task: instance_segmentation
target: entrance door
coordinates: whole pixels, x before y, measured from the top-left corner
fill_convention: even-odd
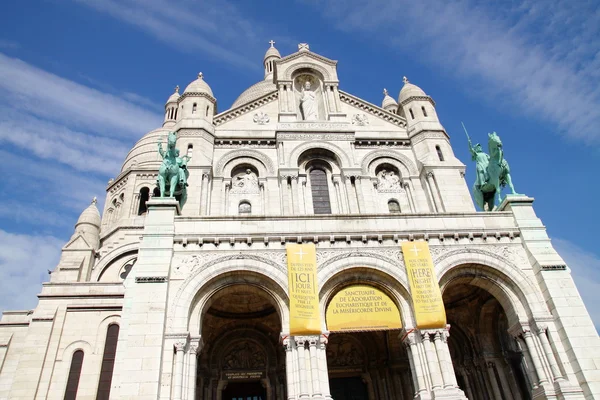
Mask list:
[[[262,386],[260,382],[242,382],[238,383],[228,383],[226,388],[223,392],[222,396],[222,400],[266,400],[266,390]]]
[[[330,379],[330,392],[333,399],[338,400],[368,400],[368,394],[366,385],[360,377],[350,377],[346,378],[336,378]]]

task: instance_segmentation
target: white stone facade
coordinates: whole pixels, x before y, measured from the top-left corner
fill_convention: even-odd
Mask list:
[[[127,156],[120,174],[109,183],[102,219],[94,203],[84,211],[48,283],[44,283],[35,310],[5,312],[0,322],[0,399],[108,399],[108,391],[101,393],[103,365],[115,365],[109,387],[111,399],[225,399],[234,392],[261,391],[263,400],[346,399],[343,386],[355,388],[360,399],[531,399],[600,399],[600,340],[563,259],[556,253],[527,196],[510,197],[494,212],[476,212],[464,177],[465,165],[455,157],[447,134],[438,120],[433,100],[407,79],[396,103],[386,92],[381,108],[338,89],[337,63],[300,46],[298,52],[282,58],[273,46],[265,55],[265,79],[244,92],[230,109],[217,113],[217,101],[202,74],[181,93],[177,90],[166,103],[164,126],[144,135]],[[403,331],[347,334],[328,332],[324,313],[331,297],[350,283],[364,283],[384,290],[400,309]],[[285,244],[299,242],[316,243],[323,335],[290,337]],[[428,240],[449,317],[446,330],[417,330],[400,243],[409,240]],[[171,131],[177,131],[180,154],[190,155],[187,203],[180,209],[176,200],[153,197],[160,161],[156,143]],[[119,325],[114,364],[106,354],[108,326]],[[306,85],[312,91],[314,112],[306,122],[301,105]],[[74,353],[84,352],[80,370],[74,367]],[[67,393],[72,376],[76,376],[75,393]]]

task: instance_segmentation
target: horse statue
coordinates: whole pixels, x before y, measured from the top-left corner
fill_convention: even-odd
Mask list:
[[[157,182],[160,190],[160,197],[165,197],[168,188],[169,192],[169,197],[179,197],[179,204],[182,209],[187,199],[187,179],[189,175],[187,164],[191,158],[190,156],[179,157],[179,150],[175,148],[177,137],[175,132],[169,132],[167,142],[167,150],[163,150],[162,144],[160,138],[158,144],[158,151],[163,160],[159,170]]]
[[[468,139],[469,149],[472,156],[472,160],[476,162],[476,179],[473,188],[475,201],[479,207],[483,210],[492,211],[500,204],[501,192],[502,188],[508,186],[513,196],[517,194],[514,188],[511,177],[509,164],[504,157],[503,149],[501,140],[495,132],[488,134],[488,147],[489,155],[484,152],[480,144],[473,146],[470,137],[464,128]]]

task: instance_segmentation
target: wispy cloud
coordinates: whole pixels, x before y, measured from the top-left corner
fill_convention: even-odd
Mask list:
[[[7,105],[26,113],[35,115],[41,118],[61,123],[68,122],[70,127],[86,129],[93,132],[101,132],[105,135],[115,137],[127,136],[138,138],[142,133],[161,125],[161,114],[149,111],[138,105],[117,96],[105,93],[58,76],[42,70],[20,60],[0,54],[0,95]]]
[[[41,290],[41,283],[49,279],[48,270],[53,270],[57,264],[60,256],[61,248],[64,244],[64,240],[49,236],[22,235],[10,233],[0,229],[0,311],[16,309],[20,310],[34,308],[37,302],[37,295]]]
[[[190,1],[186,0],[125,0],[121,1],[109,0],[100,1],[88,0],[74,0],[80,3],[137,27],[153,36],[157,39],[184,52],[193,52],[200,51],[209,56],[214,57],[238,68],[254,70],[262,67],[254,61],[256,53],[250,50],[261,44],[260,38],[262,29],[258,21],[251,21],[233,4],[225,0]],[[265,43],[260,47],[264,52]]]
[[[16,49],[20,48],[20,44],[18,42],[10,40],[0,38],[0,49]]]
[[[338,28],[350,32],[365,32],[379,38],[385,37],[387,43],[408,53],[413,58],[422,60],[436,70],[442,68],[453,73],[461,81],[469,80],[469,87],[479,87],[480,96],[496,103],[500,102],[513,111],[552,122],[572,137],[590,142],[600,142],[600,131],[596,128],[600,123],[600,10],[594,0],[575,0],[571,1],[551,0],[545,2],[506,0],[495,2],[480,0],[424,0],[417,3],[406,0],[391,1],[385,0],[360,1],[356,0],[303,0],[323,11],[325,18],[331,18]]]
[[[567,240],[561,239],[553,239],[553,244],[561,256],[567,263],[571,270],[573,278],[596,327],[600,333],[600,257],[581,248],[575,244]]]

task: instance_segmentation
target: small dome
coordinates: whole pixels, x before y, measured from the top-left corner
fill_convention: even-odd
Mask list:
[[[265,60],[270,57],[274,57],[281,58],[281,56],[279,52],[274,46],[275,42],[272,40],[269,42],[271,46],[270,47],[267,51],[264,57],[264,61]]]
[[[200,72],[197,79],[188,85],[184,91],[184,95],[186,93],[204,93],[208,94],[214,98],[213,93],[210,87],[203,79],[203,74]]]
[[[159,128],[145,134],[133,147],[127,155],[123,164],[121,171],[124,171],[129,168],[153,169],[158,170],[162,162],[162,160],[158,153],[157,143],[159,138],[165,147],[166,143],[166,139],[169,132],[169,128]]]
[[[264,80],[257,83],[251,86],[242,93],[234,102],[231,108],[235,108],[244,104],[248,103],[261,97],[272,92],[277,90],[276,86],[273,82],[268,80]]]
[[[382,108],[388,110],[388,108],[392,107],[396,108],[398,105],[396,101],[390,96],[389,95],[387,89],[384,88],[384,98],[382,102]]]
[[[179,86],[177,85],[174,92],[169,98],[166,103],[170,103],[177,102],[180,96],[179,91]]]
[[[101,224],[101,219],[99,211],[96,205],[98,200],[94,197],[91,203],[81,214],[76,224],[76,226],[83,224],[88,224],[100,228]]]
[[[407,78],[403,77],[404,85],[399,94],[398,103],[400,104],[406,100],[411,97],[420,96],[427,96],[425,92],[419,87],[409,82]]]

